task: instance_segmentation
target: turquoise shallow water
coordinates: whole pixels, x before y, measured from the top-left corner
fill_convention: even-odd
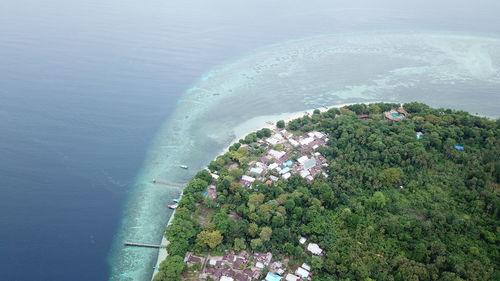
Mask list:
[[[435,106],[467,110],[498,118],[500,79],[500,42],[498,38],[420,33],[409,34],[388,33],[321,36],[272,45],[215,68],[201,77],[184,95],[177,105],[175,112],[159,132],[148,154],[147,161],[138,177],[128,202],[120,234],[117,240],[135,240],[159,243],[166,222],[170,214],[166,206],[180,191],[176,188],[153,184],[149,181],[153,178],[179,183],[185,182],[197,170],[202,168],[224,148],[234,140],[234,128],[246,120],[257,116],[296,111],[332,104],[381,100],[403,102],[416,100]],[[155,250],[120,247],[117,243],[113,264],[114,280],[144,280],[150,277],[151,270],[143,264],[154,264]],[[191,167],[189,171],[177,168],[179,164],[186,164]]]

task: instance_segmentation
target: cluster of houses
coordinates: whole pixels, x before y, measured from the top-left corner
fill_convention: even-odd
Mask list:
[[[287,180],[294,173],[309,181],[313,181],[315,176],[321,174],[326,177],[328,176],[323,169],[328,166],[326,158],[317,152],[317,148],[325,146],[328,141],[328,134],[316,131],[299,136],[295,136],[286,130],[275,128],[269,138],[260,140],[259,145],[266,148],[264,152],[260,158],[249,163],[249,168],[241,178],[239,182],[243,185],[249,187],[256,181],[260,181],[269,185],[281,179]],[[222,256],[197,256],[190,252],[186,254],[184,261],[190,267],[198,263],[199,267],[195,272],[198,280],[243,281],[261,280],[270,281],[302,281],[311,280],[311,267],[305,263],[298,267],[288,268],[288,258],[270,263],[273,257],[272,253],[252,253],[244,251],[239,253],[229,252]],[[307,238],[301,237],[299,241],[306,251],[313,255],[323,256],[323,251],[316,243],[307,243]],[[203,193],[203,197],[216,200],[217,187],[211,184]],[[230,214],[236,222],[239,218],[238,214]],[[216,181],[220,176],[212,172],[212,176]]]
[[[186,254],[184,262],[190,267],[196,264],[200,265],[199,275],[196,280],[242,281],[260,280],[264,273],[266,273],[263,281],[302,281],[311,280],[311,268],[308,264],[304,263],[294,269],[287,267],[289,259],[286,258],[282,260],[271,262],[273,258],[272,253],[261,253],[257,252],[251,253],[243,251],[239,253],[229,252],[223,256],[207,256],[205,257],[197,256],[190,252]],[[315,243],[307,243],[306,237],[300,237],[299,243],[304,246],[311,255],[323,256],[323,250]],[[267,273],[263,271],[266,269]]]
[[[186,254],[184,261],[190,266],[198,263],[202,266],[200,272],[198,280],[206,280],[208,279],[226,281],[243,281],[258,280],[261,276],[264,268],[270,265],[273,256],[272,253],[250,253],[246,251],[243,251],[237,254],[233,252],[229,252],[223,256],[215,256],[199,257],[190,252]]]
[[[270,269],[266,276],[265,281],[300,281],[311,280],[311,268],[308,264],[304,263],[300,266],[293,270],[287,270],[285,264],[289,261],[287,260],[282,261],[276,261],[271,264],[269,269]],[[301,237],[299,241],[300,245],[307,245],[306,247],[307,251],[314,255],[323,256],[323,250],[315,243],[306,243],[307,241],[306,237]]]
[[[270,137],[261,141],[261,146],[268,148],[265,155],[258,160],[250,163],[250,168],[245,175],[243,175],[240,181],[241,184],[248,187],[256,180],[270,184],[280,179],[287,180],[293,174],[298,174],[303,178],[309,181],[313,181],[316,175],[322,174],[326,177],[328,176],[323,169],[328,166],[326,158],[315,150],[320,147],[325,146],[328,140],[328,135],[324,133],[315,131],[301,136],[293,136],[289,131],[274,129],[274,134]]]
[[[265,268],[269,269],[265,276],[263,281],[300,281],[311,280],[311,267],[304,263],[293,271],[288,270],[286,266],[288,259],[271,263],[272,257],[272,253],[250,253],[245,250],[237,254],[232,251],[223,256],[215,256],[199,257],[190,252],[187,253],[184,260],[189,267],[199,263],[201,267],[197,280],[239,281],[246,281],[259,280],[263,274]]]
[[[296,281],[311,280],[311,267],[305,263],[304,263],[295,270],[294,273],[288,272],[284,263],[278,261],[271,264],[270,269],[263,281]]]

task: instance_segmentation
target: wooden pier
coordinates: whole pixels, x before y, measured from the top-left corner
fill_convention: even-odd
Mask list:
[[[153,179],[151,182],[155,184],[160,184],[168,186],[176,187],[180,188],[184,188],[185,185],[183,184],[174,183],[160,180]]]
[[[147,247],[152,248],[166,248],[166,245],[151,244],[145,243],[128,242],[124,242],[124,245],[127,246]]]

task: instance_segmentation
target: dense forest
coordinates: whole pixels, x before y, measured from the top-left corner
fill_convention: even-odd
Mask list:
[[[382,112],[400,106],[396,104],[378,103],[369,105],[359,104],[312,114],[280,125],[296,135],[315,130],[328,133],[330,137],[326,146],[317,149],[328,161],[328,177],[318,175],[311,183],[296,175],[271,185],[256,181],[250,189],[239,184],[237,180],[247,168],[248,163],[262,152],[254,142],[269,135],[267,129],[255,132],[231,147],[229,152],[220,156],[188,183],[172,223],[166,231],[169,256],[161,265],[154,281],[182,279],[182,274],[188,270],[183,260],[187,251],[202,253],[230,250],[271,251],[277,258],[286,256],[296,263],[306,262],[312,266],[313,280],[396,280],[400,281],[435,280],[500,280],[500,121],[470,115],[466,112],[432,108],[420,103],[408,103],[403,106],[410,115],[400,122],[386,120]],[[306,254],[297,239],[303,235],[326,251],[324,256],[313,256]],[[203,200],[202,194],[209,184],[217,185],[217,201]],[[216,180],[211,176],[211,172],[221,176]],[[242,219],[233,220],[234,214]],[[244,150],[241,144],[249,144]]]

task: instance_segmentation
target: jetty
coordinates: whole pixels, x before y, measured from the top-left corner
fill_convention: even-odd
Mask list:
[[[144,243],[128,242],[124,242],[124,245],[127,246],[147,247],[152,248],[166,248],[167,245],[152,244]]]
[[[158,180],[154,179],[153,178],[152,183],[156,184],[160,184],[170,186],[181,188],[184,188],[185,185],[184,184],[174,183],[166,181]]]

